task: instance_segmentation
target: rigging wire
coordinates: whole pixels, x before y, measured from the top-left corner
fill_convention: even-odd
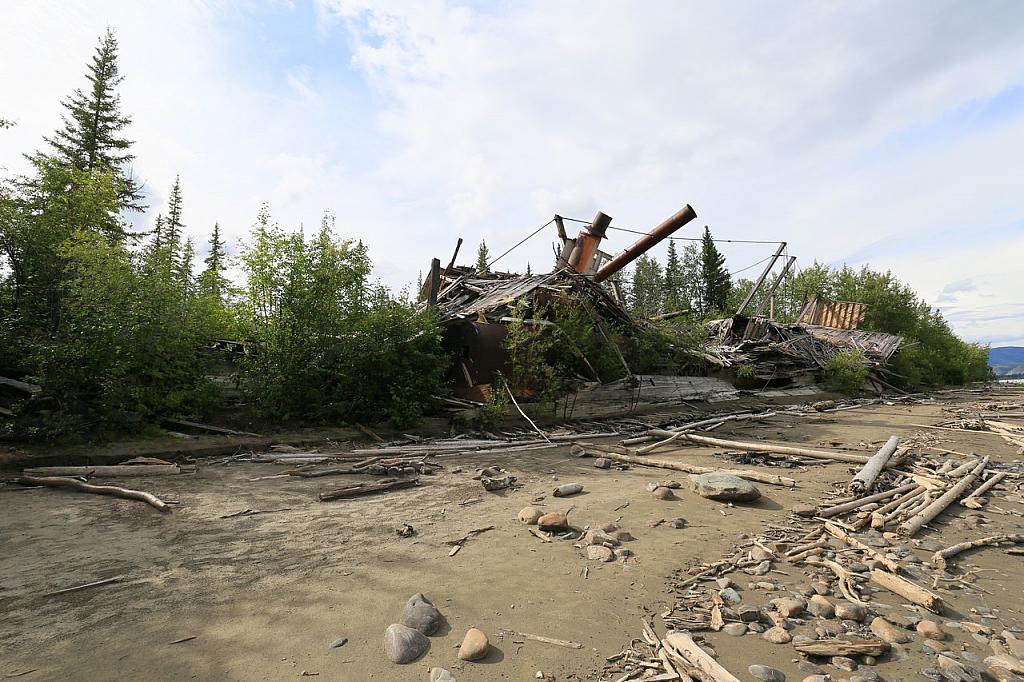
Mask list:
[[[517,248],[553,223],[554,221],[554,217],[546,223],[538,228],[529,235],[504,252],[487,263],[488,268],[502,258]]]
[[[713,238],[712,242],[731,243],[770,244],[776,244],[780,243],[779,241],[727,239],[717,239]],[[642,231],[610,225],[607,229],[614,230],[641,235],[646,235],[650,233]],[[667,237],[667,239],[674,241],[702,241],[703,237]],[[563,220],[590,225],[593,221],[564,217],[563,215]]]

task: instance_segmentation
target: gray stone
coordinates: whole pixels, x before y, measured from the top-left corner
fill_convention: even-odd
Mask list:
[[[806,643],[810,642],[817,641],[816,639],[806,635],[802,634],[795,634],[792,638],[792,643],[795,644]]]
[[[806,601],[801,598],[789,597],[775,599],[770,602],[781,615],[787,618],[799,616],[804,610],[806,606]]]
[[[874,682],[880,679],[878,673],[873,670],[866,668],[862,665],[855,674],[850,677],[850,682]]]
[[[528,525],[536,525],[538,520],[545,512],[537,507],[529,506],[524,508],[519,512],[518,517],[519,521]]]
[[[659,486],[660,485],[656,482],[649,482],[646,486],[646,490],[649,492],[654,492]]]
[[[745,573],[755,576],[763,576],[770,572],[772,567],[771,562],[772,561],[766,560],[754,567],[743,569]]]
[[[435,667],[430,669],[429,673],[430,675],[430,682],[456,682],[456,679],[452,673],[444,668]]]
[[[757,588],[768,591],[775,590],[776,588],[776,584],[769,582],[764,581],[760,582],[753,583]]]
[[[942,672],[935,668],[926,667],[921,669],[919,672],[924,678],[941,682],[945,680],[945,677]]]
[[[566,497],[578,494],[584,490],[584,485],[577,483],[567,483],[558,486],[553,492],[553,497]]]
[[[754,546],[750,551],[750,555],[753,560],[757,561],[761,561],[775,558],[773,554],[758,546]]]
[[[607,469],[611,468],[612,464],[612,460],[602,457],[598,457],[593,461],[593,466],[600,469]]]
[[[761,616],[761,612],[759,608],[752,605],[745,604],[739,606],[736,610],[738,617],[743,621],[749,623],[758,621]]]
[[[811,586],[817,595],[826,596],[830,595],[832,591],[830,586],[826,583],[822,582],[814,582]]]
[[[421,593],[416,593],[407,602],[401,614],[400,623],[405,626],[416,630],[425,635],[433,634],[441,624],[442,616],[433,604]]]
[[[784,629],[778,626],[774,626],[762,633],[761,637],[767,641],[776,644],[783,644],[791,642],[792,636]]]
[[[630,542],[636,539],[632,534],[627,531],[623,530],[618,530],[612,533],[612,537],[618,542]]]
[[[825,670],[819,666],[806,660],[802,660],[796,665],[799,671],[807,675],[826,675]]]
[[[747,631],[747,624],[740,622],[738,623],[729,623],[723,626],[722,632],[728,635],[736,637],[743,636]]]
[[[675,529],[681,529],[685,527],[686,523],[685,519],[681,518],[676,518],[669,521],[668,525]]]
[[[720,472],[711,472],[704,474],[691,474],[689,478],[692,489],[702,497],[719,501],[736,502],[748,502],[760,498],[760,491],[751,483],[734,475]]]
[[[736,605],[741,603],[742,599],[738,592],[734,589],[730,587],[719,590],[719,595],[727,605]]]
[[[753,664],[748,667],[748,672],[755,678],[764,682],[785,682],[786,678],[785,674],[778,670],[765,665]]]
[[[384,647],[386,655],[391,662],[399,664],[405,664],[413,662],[421,656],[429,649],[430,643],[429,639],[420,631],[401,624],[392,624],[387,628],[384,638]]]
[[[756,622],[751,622],[747,624],[748,631],[756,633],[763,633],[766,629],[766,627],[760,623]]]
[[[733,583],[729,578],[726,577],[716,578],[716,583],[720,589],[725,589],[731,587]]]
[[[614,556],[612,549],[599,545],[589,545],[586,549],[586,554],[588,559],[596,561],[607,562],[612,560]]]
[[[633,551],[627,548],[623,547],[619,547],[614,549],[614,556],[618,558],[624,558],[635,555]]]
[[[840,656],[835,656],[830,659],[831,665],[836,668],[847,672],[851,672],[857,670],[858,664],[852,658]]]
[[[936,654],[950,650],[947,645],[940,641],[932,639],[926,639],[921,643],[926,653]]]
[[[657,499],[668,501],[675,500],[676,496],[670,488],[659,486],[651,493]]]
[[[835,616],[843,620],[863,621],[867,617],[867,612],[864,606],[847,602],[843,602],[835,605]]]
[[[802,682],[831,682],[831,678],[827,675],[823,674],[815,674],[811,675],[808,675],[803,678]]]
[[[807,603],[806,609],[811,615],[822,618],[830,619],[835,617],[835,606],[825,597],[819,594],[812,595]]]

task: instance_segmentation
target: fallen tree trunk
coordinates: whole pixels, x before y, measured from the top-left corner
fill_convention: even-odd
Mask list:
[[[786,446],[768,443],[762,443],[730,440],[717,438],[689,433],[683,433],[681,439],[700,444],[735,449],[752,452],[765,452],[777,454],[810,457],[810,458],[861,463],[865,463],[870,459],[866,456],[843,452],[819,450],[793,446]],[[668,436],[675,435],[668,431]]]
[[[663,641],[697,669],[709,676],[717,682],[740,682],[740,680],[723,667],[709,654],[696,644],[690,635],[680,631],[668,631]]]
[[[1019,544],[1024,543],[1024,535],[1018,534],[1002,535],[991,536],[972,541],[965,541],[936,552],[931,557],[930,562],[933,567],[939,569],[945,569],[947,565],[947,560],[967,550],[979,547],[997,545],[1005,543]]]
[[[601,451],[601,456],[605,458],[626,463],[678,471],[686,473],[699,474],[717,472],[728,473],[752,481],[775,485],[790,487],[795,487],[797,483],[794,479],[747,470],[741,470],[721,469],[689,465],[668,461],[628,455],[605,451]],[[581,447],[578,443],[574,446]]]
[[[397,479],[386,479],[379,482],[350,485],[328,491],[324,491],[319,494],[320,501],[329,501],[354,497],[367,494],[373,494],[403,488],[412,487],[418,485],[418,478],[401,480]]]
[[[80,492],[111,496],[142,501],[163,512],[171,512],[170,507],[156,496],[150,493],[114,486],[99,486],[85,483],[74,478],[58,477],[21,476],[14,481],[20,485],[69,488]]]
[[[854,493],[861,494],[870,490],[878,476],[896,451],[899,440],[894,434],[865,464],[863,468],[856,474],[848,487]]]
[[[941,613],[944,603],[942,597],[899,576],[875,568],[871,573],[871,580],[878,585],[902,597],[935,613]]]
[[[911,537],[919,531],[921,527],[935,518],[954,502],[960,498],[974,483],[988,463],[990,457],[986,456],[974,468],[969,474],[937,499],[899,526],[899,533],[905,537]]]
[[[174,419],[163,419],[161,423],[176,426],[197,429],[220,434],[242,436],[263,437],[259,434],[218,427],[189,421]]]
[[[853,655],[880,656],[889,651],[891,645],[881,640],[848,641],[837,639],[794,643],[794,647],[799,653],[821,656],[848,656]]]
[[[141,476],[155,476],[180,474],[181,470],[177,465],[140,464],[136,465],[73,466],[52,466],[27,468],[22,472],[28,476],[89,477],[106,478],[117,478]]]

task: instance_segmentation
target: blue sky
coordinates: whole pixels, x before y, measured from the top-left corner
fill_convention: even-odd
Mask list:
[[[124,109],[134,117],[135,171],[145,180],[153,209],[141,221],[152,222],[177,174],[181,175],[188,229],[201,244],[215,221],[235,240],[247,233],[262,201],[285,228],[317,225],[324,210],[335,213],[340,232],[367,242],[379,277],[395,287],[413,281],[433,256],[446,259],[458,236],[471,248],[485,238],[495,254],[559,213],[585,219],[602,209],[619,225],[646,229],[690,202],[700,217],[684,231],[695,234],[706,224],[721,238],[786,240],[800,260],[890,268],[943,310],[957,331],[970,340],[1024,346],[1024,207],[1019,170],[1024,153],[1024,2],[948,1],[797,3],[602,2],[398,3],[344,0],[205,2],[7,0],[0,8],[0,72],[6,95],[0,113],[19,125],[0,134],[0,166],[20,171],[21,153],[35,149],[59,123],[58,102],[83,81],[83,69],[98,35],[110,24],[120,37]],[[507,259],[511,269],[548,267],[552,234],[541,234]],[[743,268],[768,254],[770,245],[728,245],[729,268]],[[629,237],[613,233],[608,251],[627,246]]]

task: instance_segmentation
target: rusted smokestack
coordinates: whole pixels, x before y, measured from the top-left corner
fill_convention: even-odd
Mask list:
[[[613,218],[598,210],[590,226],[580,231],[576,240],[576,244],[568,260],[568,264],[577,272],[586,274],[593,262],[595,254]]]
[[[594,277],[594,282],[602,282],[623,268],[664,239],[695,218],[696,214],[693,208],[687,204],[683,208],[642,237],[632,245],[616,256],[599,270]]]

